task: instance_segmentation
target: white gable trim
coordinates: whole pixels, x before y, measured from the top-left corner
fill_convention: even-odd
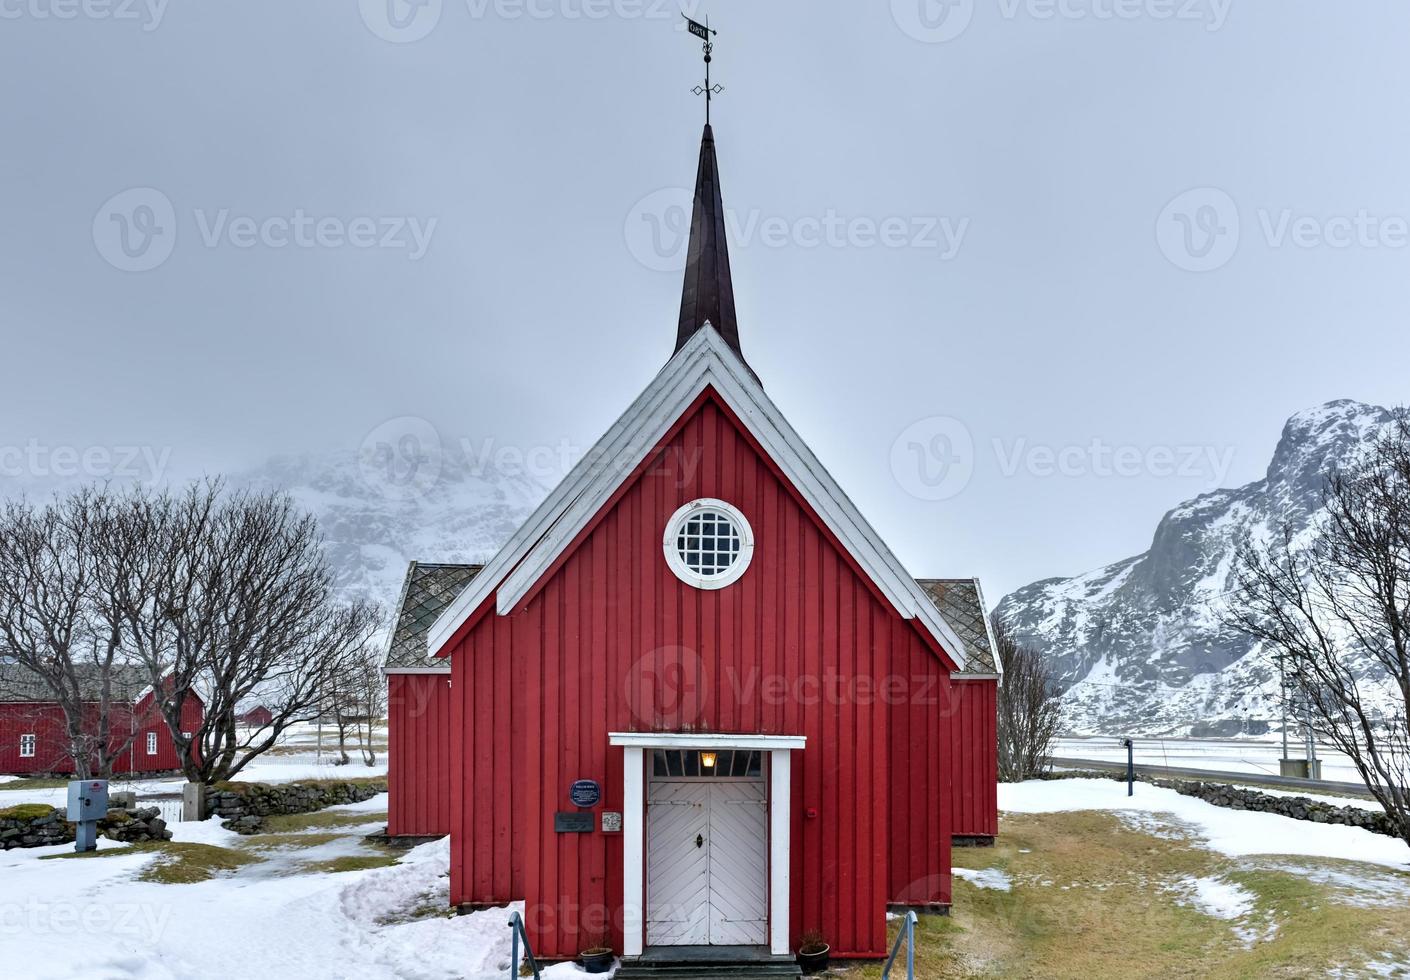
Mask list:
[[[686,371],[687,360],[678,354],[662,370],[655,380],[632,404],[588,453],[579,460],[565,477],[432,625],[427,635],[429,655],[435,655],[469,617],[489,597],[504,578],[561,514],[595,466],[609,459],[626,439],[631,422],[639,414],[651,411],[663,395],[662,385]],[[681,354],[690,348],[689,343]]]
[[[965,648],[928,596],[906,571],[766,395],[761,386],[710,325],[698,331],[626,413],[529,521],[533,532],[517,534],[430,629],[431,652],[438,650],[496,587],[498,613],[510,613],[674,425],[686,408],[707,388],[712,386],[851,556],[860,565],[904,619],[918,619],[963,671]]]

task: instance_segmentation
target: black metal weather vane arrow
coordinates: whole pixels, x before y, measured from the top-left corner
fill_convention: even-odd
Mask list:
[[[708,16],[704,25],[683,14],[687,22],[689,32],[702,39],[705,68],[705,82],[703,86],[696,86],[692,91],[698,96],[704,94],[706,102],[706,125],[710,125],[710,110],[713,96],[724,92],[723,86],[712,84],[710,75],[714,42],[710,39],[718,33],[708,27]]]

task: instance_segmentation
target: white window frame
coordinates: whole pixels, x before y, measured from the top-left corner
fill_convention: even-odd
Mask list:
[[[146,740],[146,755],[153,756],[158,754],[158,737],[156,732],[148,732]]]
[[[35,758],[37,750],[37,735],[33,733],[20,734],[19,747],[19,754],[21,758]],[[28,751],[26,751],[26,743],[28,743]]]
[[[722,500],[714,498],[702,498],[690,502],[676,510],[667,522],[663,537],[663,552],[668,565],[676,576],[691,586],[705,590],[716,590],[724,588],[738,580],[750,565],[754,548],[754,537],[750,523],[738,508]],[[734,563],[722,573],[715,575],[702,575],[688,566],[678,550],[677,543],[680,527],[687,520],[702,510],[713,510],[722,513],[734,523],[740,537],[740,551]]]

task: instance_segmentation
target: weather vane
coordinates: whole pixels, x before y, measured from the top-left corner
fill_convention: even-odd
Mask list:
[[[706,102],[706,124],[710,125],[710,107],[713,96],[724,92],[723,87],[717,84],[712,85],[710,77],[710,68],[712,60],[713,43],[711,37],[718,33],[708,27],[708,16],[705,24],[698,23],[688,16],[683,14],[687,22],[689,32],[702,39],[705,65],[705,82],[703,86],[696,86],[692,91],[698,96],[704,94]]]

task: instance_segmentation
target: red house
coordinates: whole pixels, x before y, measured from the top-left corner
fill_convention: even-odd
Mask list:
[[[273,722],[273,714],[270,709],[262,705],[258,705],[240,714],[237,719],[240,725],[244,727],[257,729],[270,726]]]
[[[74,771],[64,714],[45,684],[33,673],[15,664],[0,664],[0,774],[68,774]],[[114,775],[178,771],[180,763],[173,740],[158,709],[145,670],[137,667],[114,667],[109,701],[111,747],[127,746],[114,766]],[[100,698],[97,672],[83,672],[79,679],[91,718],[85,721],[85,730],[97,733]],[[197,732],[203,720],[203,703],[193,694],[182,709],[187,732]]]
[[[546,958],[567,958],[604,941],[626,957],[623,980],[662,957],[672,962],[718,960],[721,946],[783,964],[804,932],[821,931],[836,957],[884,957],[888,906],[946,908],[949,903],[952,837],[991,837],[997,832],[994,692],[999,679],[977,582],[912,579],[770,400],[740,350],[713,136],[708,124],[702,141],[676,353],[621,418],[486,566],[412,566],[389,656],[391,833],[450,830],[452,903],[480,905],[523,899],[533,949]]]

